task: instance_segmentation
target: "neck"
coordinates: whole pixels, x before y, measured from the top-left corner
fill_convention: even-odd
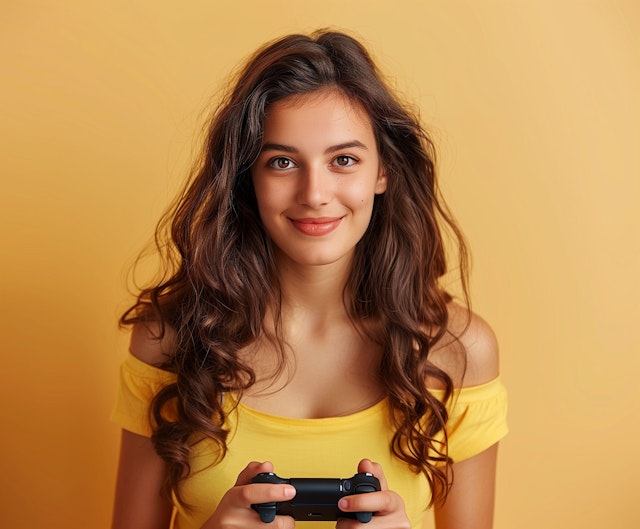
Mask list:
[[[350,263],[341,262],[318,266],[299,266],[294,263],[281,261],[278,266],[283,302],[283,315],[292,315],[295,319],[301,317],[321,320],[337,316],[345,316],[343,293],[350,270]]]

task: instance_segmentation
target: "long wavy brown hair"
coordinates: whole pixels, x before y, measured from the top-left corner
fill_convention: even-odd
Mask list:
[[[230,391],[241,394],[257,380],[254,371],[240,359],[238,352],[266,336],[277,345],[285,364],[285,342],[280,323],[281,300],[273,249],[261,225],[249,171],[260,152],[264,118],[269,105],[285,98],[332,87],[368,111],[388,182],[386,192],[376,196],[370,226],[356,247],[352,270],[344,291],[345,308],[356,327],[380,344],[384,354],[379,368],[395,428],[391,451],[417,473],[423,472],[436,494],[431,500],[443,499],[450,487],[450,460],[447,454],[445,425],[448,415],[444,404],[452,396],[453,379],[430,361],[430,350],[450,331],[447,305],[451,298],[439,283],[447,270],[444,236],[455,241],[463,294],[467,302],[467,254],[462,236],[437,190],[434,147],[416,115],[394,96],[363,45],[344,33],[324,30],[308,35],[290,35],[268,44],[251,57],[211,116],[201,157],[178,200],[157,227],[156,240],[163,262],[163,277],[139,293],[136,302],[120,319],[125,326],[139,322],[160,324],[162,338],[168,327],[175,334],[174,349],[163,367],[175,373],[176,381],[156,393],[151,405],[154,446],[168,466],[167,487],[180,497],[178,484],[190,474],[189,454],[194,442],[207,438],[217,442],[221,459],[225,455],[227,435],[222,395]],[[427,381],[436,379],[444,389],[444,403],[427,390]],[[265,324],[266,313],[276,314],[270,325]],[[178,416],[166,413],[169,405]]]

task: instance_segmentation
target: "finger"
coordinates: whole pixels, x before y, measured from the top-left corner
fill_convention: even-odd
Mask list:
[[[235,486],[250,484],[252,480],[257,474],[265,472],[273,472],[273,466],[271,462],[260,462],[252,461],[245,467],[239,475],[236,482]]]
[[[289,500],[295,496],[296,492],[295,488],[288,484],[251,484],[247,485],[235,487],[228,493],[231,495],[230,500],[235,506],[242,507],[250,506],[254,504],[274,502],[281,502]]]
[[[248,528],[289,529],[295,529],[295,522],[293,518],[289,516],[276,516],[274,520],[266,526],[261,520],[258,512],[251,507],[251,495],[245,495],[244,489],[250,489],[253,485],[239,487],[235,487],[229,490],[225,495],[214,513],[201,529],[218,529],[224,527],[250,529]],[[270,498],[268,493],[261,498]],[[276,494],[273,498],[278,498]]]
[[[387,490],[388,488],[387,482],[381,465],[372,461],[368,459],[362,459],[358,465],[358,473],[365,473],[367,472],[372,474],[380,481],[381,490]]]
[[[253,504],[276,502],[282,502],[294,497],[296,492],[293,486],[286,484],[251,483],[251,477],[262,471],[270,471],[274,467],[269,463],[250,462],[240,474],[238,478],[239,485],[234,486],[225,493],[212,517],[207,522],[206,527],[218,528],[223,527],[263,527],[258,514],[252,507]],[[277,516],[275,521],[268,529],[294,529],[293,518],[285,516]]]
[[[272,529],[295,529],[296,523],[293,517],[289,516],[281,516],[277,515],[273,522],[267,523],[261,522],[258,517],[258,522],[261,528]],[[239,526],[245,529],[247,526]],[[254,513],[257,517],[259,513]]]
[[[273,523],[269,524],[269,529],[295,529],[295,521],[293,517],[287,516],[276,516]]]
[[[341,499],[338,504],[339,509],[345,512],[371,512],[379,516],[395,513],[399,511],[404,511],[404,503],[398,494],[392,491],[386,490],[384,491],[348,496]]]

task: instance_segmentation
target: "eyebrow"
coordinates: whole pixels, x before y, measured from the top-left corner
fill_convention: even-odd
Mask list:
[[[356,148],[364,150],[368,150],[368,148],[365,144],[358,140],[353,140],[330,146],[324,151],[324,155],[345,149]],[[261,152],[270,151],[280,151],[288,153],[297,154],[299,151],[295,147],[287,145],[269,142],[264,144],[261,149]]]

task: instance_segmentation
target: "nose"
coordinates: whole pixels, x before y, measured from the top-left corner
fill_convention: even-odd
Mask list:
[[[301,173],[297,197],[299,203],[314,208],[324,205],[330,202],[332,195],[331,177],[319,165],[307,166]]]

